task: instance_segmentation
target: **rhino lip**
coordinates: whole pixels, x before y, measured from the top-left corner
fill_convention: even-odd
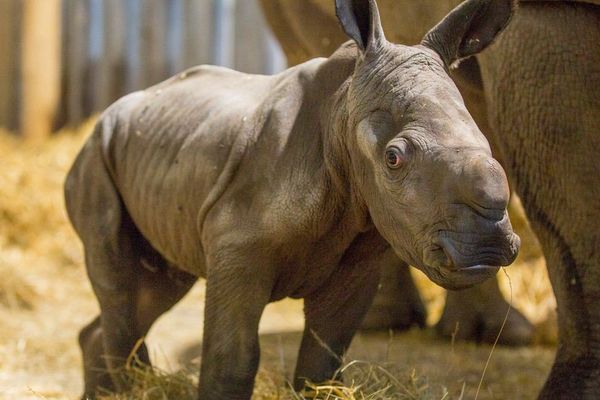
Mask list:
[[[468,273],[475,272],[493,272],[499,270],[500,267],[491,265],[481,264],[477,264],[475,265],[456,269],[455,271],[460,272],[470,272]]]

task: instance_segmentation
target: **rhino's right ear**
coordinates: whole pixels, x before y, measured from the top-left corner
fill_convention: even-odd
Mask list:
[[[478,53],[491,44],[507,25],[517,6],[517,0],[466,0],[449,13],[445,18],[426,34],[421,44],[434,50],[441,56],[446,65],[450,66],[460,59],[468,57]]]
[[[348,36],[355,41],[363,53],[368,50],[377,48],[385,39],[377,5],[375,0],[335,0],[336,14],[343,29]]]

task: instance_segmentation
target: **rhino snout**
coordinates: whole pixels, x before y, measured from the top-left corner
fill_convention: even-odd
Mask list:
[[[492,266],[497,267],[510,265],[515,259],[520,248],[520,238],[512,231],[503,235],[487,236],[483,236],[474,241],[466,240],[458,235],[441,235],[439,239],[439,245],[444,254],[445,260],[442,267],[452,271],[461,270],[467,272],[475,266]]]

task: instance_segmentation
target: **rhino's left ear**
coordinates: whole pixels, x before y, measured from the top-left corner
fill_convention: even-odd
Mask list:
[[[467,0],[453,10],[424,37],[421,44],[436,51],[449,67],[458,60],[477,54],[491,44],[507,25],[517,6],[517,0]]]
[[[336,14],[343,29],[348,36],[355,41],[363,53],[368,50],[377,48],[385,39],[377,5],[375,0],[335,0]]]

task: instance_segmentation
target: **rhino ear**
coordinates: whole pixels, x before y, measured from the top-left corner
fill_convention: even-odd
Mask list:
[[[375,0],[335,0],[336,14],[341,25],[346,34],[357,43],[358,47],[364,52],[370,49],[377,48],[385,38],[381,24],[378,8]]]
[[[492,43],[507,25],[517,6],[517,0],[467,0],[453,10],[424,37],[421,44],[436,51],[442,58],[446,65],[450,66],[459,60],[479,53]]]

